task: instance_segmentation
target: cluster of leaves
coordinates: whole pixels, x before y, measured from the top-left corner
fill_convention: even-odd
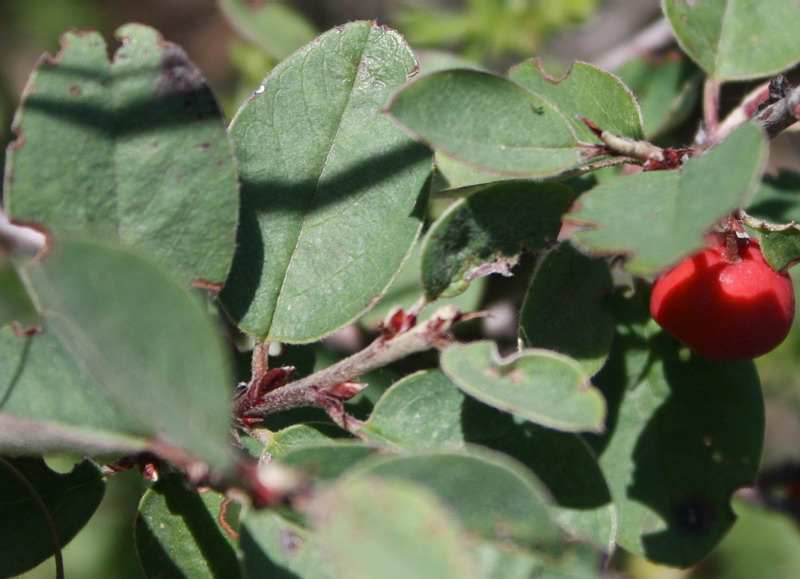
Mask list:
[[[367,22],[355,22],[323,34],[283,60],[244,103],[227,129],[203,76],[179,48],[143,25],[128,25],[117,31],[122,44],[109,62],[104,41],[97,33],[67,33],[58,56],[42,59],[24,94],[5,168],[5,210],[16,221],[46,231],[46,248],[35,255],[11,242],[3,249],[0,271],[0,453],[15,457],[67,451],[102,460],[140,454],[173,464],[143,497],[135,530],[145,573],[175,572],[194,577],[291,572],[302,577],[403,575],[441,577],[587,576],[595,573],[617,545],[658,562],[687,567],[706,555],[734,523],[729,496],[756,476],[765,422],[758,376],[752,362],[713,363],[687,352],[648,319],[647,279],[702,245],[703,233],[738,207],[781,223],[798,214],[797,178],[762,182],[767,141],[757,124],[743,123],[707,152],[689,159],[680,170],[644,172],[622,178],[586,156],[603,145],[579,116],[618,136],[639,139],[671,126],[668,117],[644,123],[634,93],[614,75],[578,62],[562,80],[552,80],[531,60],[501,76],[472,68],[417,74],[414,57],[400,34]],[[309,344],[399,303],[424,319],[392,315],[377,344],[386,351],[419,328],[433,329],[427,347],[440,349],[439,366],[400,377],[380,396],[364,422],[332,413],[337,422],[300,422],[274,432],[248,427],[241,451],[231,443],[233,376],[230,347],[217,323],[220,311],[258,344]],[[98,505],[107,473],[88,461],[66,476],[50,472],[38,458],[7,458],[0,468],[0,487],[17,489],[0,502],[3,524],[48,519],[52,524],[0,533],[0,575],[29,569],[73,536]],[[678,40],[713,83],[771,75],[800,60],[789,40],[799,16],[794,0],[779,0],[766,14],[735,3],[717,12],[674,0],[663,3]],[[505,358],[492,340],[458,343],[445,331],[441,312],[424,316],[427,306],[469,294],[487,273],[509,271],[520,259],[537,260],[516,327],[522,348]],[[660,103],[685,102],[693,79],[668,66],[650,72]],[[227,521],[220,492],[197,493],[198,482],[245,491],[276,508],[245,508],[236,521]],[[232,19],[258,37],[258,12],[231,0]],[[430,197],[455,199],[432,224],[427,213]],[[298,391],[299,381],[255,397],[268,410],[269,396]],[[325,366],[311,376],[311,393],[328,375]],[[783,243],[779,258],[792,262],[797,251]],[[565,222],[580,229],[559,243]],[[757,211],[779,205],[780,214]]]

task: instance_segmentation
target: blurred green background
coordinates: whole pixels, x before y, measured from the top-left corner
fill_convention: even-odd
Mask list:
[[[430,67],[472,63],[500,71],[533,55],[542,57],[550,71],[564,70],[572,59],[603,63],[614,50],[659,18],[659,0],[290,0],[274,2],[269,24],[277,30],[275,43],[248,41],[246,30],[232,22],[232,0],[0,0],[0,151],[14,138],[10,129],[13,114],[28,77],[43,53],[57,53],[59,35],[69,29],[97,28],[110,40],[116,27],[128,22],[140,22],[158,28],[167,40],[180,44],[205,73],[229,117],[277,62],[319,32],[354,19],[373,19],[398,29],[418,52],[422,65]],[[661,578],[800,578],[800,539],[794,519],[787,513],[760,507],[753,492],[744,491],[734,504],[741,520],[715,553],[693,570],[666,569],[619,553],[614,561],[615,572],[624,577]],[[133,546],[132,530],[137,501],[146,484],[136,471],[130,471],[111,477],[101,511],[64,551],[68,576],[90,579],[141,577]],[[767,405],[767,426],[763,469],[800,459],[800,375],[797,362],[800,351],[800,330],[796,329],[779,349],[758,361]],[[798,137],[786,134],[774,142],[771,171],[783,166],[798,171]],[[790,474],[775,490],[783,511],[800,501],[800,472],[796,484]],[[33,578],[54,576],[52,560],[25,575]],[[54,458],[50,463],[62,470],[70,470],[70,460]],[[265,0],[253,0],[250,5],[270,4]],[[686,122],[694,130],[696,118]]]

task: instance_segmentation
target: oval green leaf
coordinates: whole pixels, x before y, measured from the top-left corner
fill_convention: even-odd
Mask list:
[[[602,367],[609,353],[614,333],[615,319],[604,302],[610,295],[613,288],[611,272],[606,259],[586,257],[568,243],[563,243],[543,256],[538,265],[520,313],[519,337],[525,347],[549,349],[568,355],[582,364],[589,375],[593,375]]]
[[[224,496],[210,490],[199,495],[196,489],[189,487],[182,473],[166,475],[144,494],[139,506],[135,524],[136,547],[143,570],[148,577],[190,577],[199,579],[223,577],[237,579],[241,576],[235,541],[219,524],[218,519]]]
[[[140,250],[177,273],[186,284],[197,279],[220,285],[227,276],[233,254],[238,202],[238,187],[232,154],[219,108],[207,83],[179,46],[165,41],[153,28],[130,24],[119,29],[122,46],[109,64],[104,39],[96,32],[71,32],[64,35],[58,56],[42,59],[28,84],[13,127],[19,137],[9,150],[5,174],[7,213],[17,219],[37,222],[54,231],[98,230]]]
[[[374,449],[356,442],[343,442],[320,443],[297,448],[283,454],[280,458],[281,463],[290,467],[318,481],[328,480],[337,478],[354,465],[374,453]]]
[[[411,451],[429,449],[455,449],[463,447],[464,437],[461,422],[461,415],[464,396],[438,369],[415,373],[400,380],[382,395],[361,431],[371,441],[393,448],[400,448]]]
[[[75,415],[64,413],[61,420],[80,427],[79,417],[110,406],[125,417],[118,428],[123,431],[156,438],[180,448],[222,471],[233,465],[229,440],[230,416],[230,387],[233,382],[225,348],[205,306],[188,295],[177,281],[152,263],[125,249],[94,241],[76,241],[62,242],[40,259],[30,263],[25,271],[29,287],[43,313],[45,332],[52,339],[47,346],[54,349],[73,377],[77,369],[87,380],[79,387],[89,404],[87,410]],[[69,399],[70,390],[59,391],[49,386],[54,396],[37,404],[75,406]],[[24,350],[18,363],[19,377],[25,376],[29,364],[51,364],[47,358],[26,359]],[[33,367],[29,377],[40,384],[47,370]],[[31,396],[12,383],[12,396]]]
[[[243,521],[241,528],[241,548],[243,555],[243,565],[248,577],[259,577],[323,579],[340,579],[320,550],[315,534],[304,527],[279,515],[273,510],[250,510]]]
[[[17,576],[53,556],[55,548],[46,517],[50,517],[56,533],[60,547],[64,547],[80,531],[93,515],[104,495],[105,483],[98,467],[87,460],[75,466],[71,472],[62,474],[52,471],[41,458],[0,458],[0,486],[3,490],[0,506],[0,575],[4,577]],[[41,505],[31,493],[37,493]],[[23,485],[20,476],[28,483]],[[42,504],[47,511],[42,513]]]
[[[541,250],[556,240],[561,224],[561,217],[568,209],[575,195],[567,187],[553,183],[507,182],[493,185],[451,205],[448,209],[431,227],[425,239],[421,268],[427,298],[450,297],[465,291],[472,280],[493,273],[510,274],[524,248],[533,251]]]
[[[280,457],[286,453],[296,449],[329,442],[348,437],[348,432],[333,424],[322,422],[310,422],[308,423],[296,424],[282,429],[272,435],[264,447],[263,452],[272,458]]]
[[[438,452],[429,454],[398,457],[378,457],[375,461],[363,463],[363,468],[355,472],[352,481],[374,476],[390,479],[403,479],[423,486],[431,491],[457,514],[465,530],[493,542],[522,546],[553,555],[560,554],[563,547],[560,529],[551,520],[546,494],[541,484],[520,464],[499,453],[478,452],[476,447],[476,454]]]
[[[461,69],[440,72],[425,76],[414,82],[395,95],[389,109],[392,115],[415,136],[432,147],[467,163],[502,174],[522,176],[545,176],[559,173],[577,164],[579,149],[570,124],[556,107],[544,98],[501,76],[474,70]]]
[[[735,519],[729,503],[732,493],[738,488],[751,485],[757,473],[763,440],[764,410],[758,375],[752,362],[714,363],[692,354],[663,332],[653,332],[650,327],[645,332],[655,334],[648,345],[640,335],[618,340],[616,352],[595,379],[609,401],[612,409],[607,436],[592,441],[598,450],[600,465],[608,482],[619,516],[618,543],[626,549],[656,562],[678,567],[688,567],[705,557],[730,528]]]
[[[682,47],[710,76],[718,80],[740,80],[770,75],[790,67],[800,59],[800,45],[797,41],[796,33],[800,20],[800,5],[794,0],[771,0],[768,4],[755,0],[715,0],[711,1],[671,0],[662,0],[663,8]]]
[[[457,519],[431,491],[420,485],[404,480],[393,480],[369,477],[347,479],[317,499],[311,508],[320,547],[336,572],[336,576],[365,579],[379,577],[391,578],[426,577],[441,579],[478,579],[474,564],[467,550],[467,538]]]
[[[784,270],[800,261],[800,232],[795,228],[779,232],[759,232],[758,237],[764,257],[769,264],[775,269],[780,271]]]
[[[319,339],[358,317],[384,293],[406,258],[419,231],[424,210],[424,188],[432,168],[431,152],[409,139],[381,113],[391,92],[404,83],[415,68],[414,56],[396,32],[361,21],[328,32],[278,65],[238,112],[230,129],[242,180],[242,206],[237,255],[222,298],[226,308],[242,329],[260,338],[303,343]]]
[[[545,485],[556,504],[550,505],[551,515],[572,537],[588,542],[605,551],[612,550],[615,533],[615,516],[608,489],[593,453],[581,438],[571,433],[562,433],[517,420],[513,416],[482,404],[462,393],[438,369],[416,373],[396,383],[381,398],[359,434],[367,436],[370,442],[390,449],[414,452],[460,450],[470,443],[488,447],[513,457],[529,468]]]
[[[641,111],[630,89],[615,76],[583,62],[573,62],[565,75],[559,79],[551,77],[544,71],[540,59],[532,59],[514,67],[507,73],[511,80],[555,104],[571,124],[574,131],[580,140],[593,143],[598,139],[578,117],[585,117],[602,129],[617,134],[639,139],[643,136]]]
[[[107,448],[113,452],[115,434],[140,432],[138,422],[113,401],[109,394],[95,384],[58,339],[50,332],[23,337],[18,335],[10,328],[4,328],[0,333],[0,409],[6,421],[19,420],[33,420],[38,425],[15,433],[8,440],[0,434],[0,449],[34,453],[70,448],[94,457],[98,449]],[[49,431],[49,436],[40,437],[35,435]],[[140,437],[139,444],[144,445],[146,441]]]
[[[440,362],[443,371],[461,390],[489,405],[538,424],[558,430],[573,432],[601,430],[605,416],[605,402],[599,391],[590,384],[588,375],[579,363],[561,354],[546,350],[523,350],[505,360],[500,358],[495,343],[490,341],[481,341],[468,344],[451,346],[442,352]]]

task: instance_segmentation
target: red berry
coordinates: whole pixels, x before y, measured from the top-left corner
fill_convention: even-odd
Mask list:
[[[756,241],[738,241],[738,260],[726,253],[725,234],[709,235],[709,247],[685,259],[655,282],[650,303],[650,312],[659,325],[694,351],[712,360],[725,361],[754,358],[772,350],[784,340],[791,327],[795,307],[792,281],[787,274],[777,272],[766,262]]]

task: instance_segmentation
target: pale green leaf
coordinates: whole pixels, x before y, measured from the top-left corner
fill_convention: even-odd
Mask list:
[[[787,68],[800,60],[800,43],[796,34],[800,19],[800,5],[794,0],[771,0],[766,3],[760,0],[662,0],[663,8],[682,47],[709,75],[719,80],[740,80],[770,75]]]
[[[243,566],[249,577],[291,578],[300,577],[307,579],[340,579],[321,552],[317,543],[315,534],[304,527],[283,517],[271,509],[257,510],[250,510],[242,523],[241,532],[241,547],[243,555]]]
[[[401,479],[422,485],[434,494],[457,515],[465,530],[491,541],[524,547],[554,556],[560,555],[563,549],[561,532],[551,519],[547,496],[540,482],[522,465],[502,454],[474,447],[471,454],[452,452],[433,452],[429,454],[393,457],[378,457],[370,462],[366,461],[350,477],[343,479],[342,484],[348,485],[360,480],[370,480],[376,476],[385,479]]]
[[[96,32],[70,32],[65,35],[58,56],[43,59],[29,81],[13,126],[19,137],[9,151],[5,176],[7,212],[16,219],[38,222],[54,232],[93,229],[135,247],[177,273],[185,283],[197,280],[219,285],[225,280],[232,258],[237,217],[238,195],[235,168],[219,108],[204,78],[179,46],[165,41],[153,28],[132,24],[118,29],[122,44],[109,64],[104,39]]]
[[[230,468],[232,460],[229,444],[231,375],[224,345],[204,306],[186,294],[178,282],[150,262],[125,249],[89,240],[61,242],[40,260],[31,263],[25,271],[31,291],[42,308],[46,343],[41,346],[54,352],[61,367],[68,369],[69,389],[59,390],[44,382],[50,360],[41,356],[27,359],[39,336],[33,336],[31,346],[19,346],[14,370],[6,395],[11,412],[37,419],[36,404],[65,405],[67,410],[47,412],[59,416],[59,422],[82,427],[81,417],[96,410],[106,414],[88,420],[87,426],[113,427],[111,420],[115,415],[123,417],[118,426],[121,431],[161,439],[222,470]],[[41,393],[51,390],[54,396],[33,401],[30,392],[20,388],[29,380]],[[76,392],[86,400],[87,410],[72,414],[75,402],[68,399]]]
[[[569,356],[581,363],[589,375],[594,375],[604,364],[610,350],[616,322],[604,301],[609,298],[613,287],[611,272],[605,259],[588,257],[575,250],[569,243],[563,243],[544,255],[538,265],[520,313],[519,335],[523,346],[531,348],[542,348],[556,351]]]
[[[435,448],[463,448],[464,438],[461,422],[462,407],[464,396],[449,379],[436,369],[413,374],[399,381],[386,391],[375,406],[368,420],[362,427],[361,432],[372,440],[390,447],[397,447],[407,450],[415,450]]]
[[[408,481],[363,477],[346,480],[318,498],[312,506],[313,518],[320,547],[338,576],[354,579],[407,579],[411,577],[428,577],[440,579],[477,579],[475,567],[467,551],[467,538],[455,516],[432,492],[422,486]]]
[[[470,164],[502,174],[522,176],[546,176],[561,172],[577,164],[579,149],[570,124],[559,110],[547,100],[504,77],[480,71],[461,69],[436,73],[422,77],[395,95],[388,110],[412,134],[435,149]]]
[[[538,424],[559,430],[574,432],[601,430],[605,414],[605,401],[597,389],[590,385],[589,376],[577,362],[568,357],[549,350],[523,350],[506,359],[500,357],[495,343],[488,341],[480,341],[468,344],[451,346],[442,352],[441,365],[444,372],[458,387],[468,394],[489,405]]]
[[[583,62],[573,62],[566,74],[560,79],[552,78],[543,70],[541,60],[534,58],[514,67],[507,73],[510,79],[555,104],[570,122],[575,133],[583,141],[591,142],[597,139],[579,117],[585,117],[602,129],[620,135],[636,138],[642,138],[642,116],[637,103],[631,91],[615,76]]]

